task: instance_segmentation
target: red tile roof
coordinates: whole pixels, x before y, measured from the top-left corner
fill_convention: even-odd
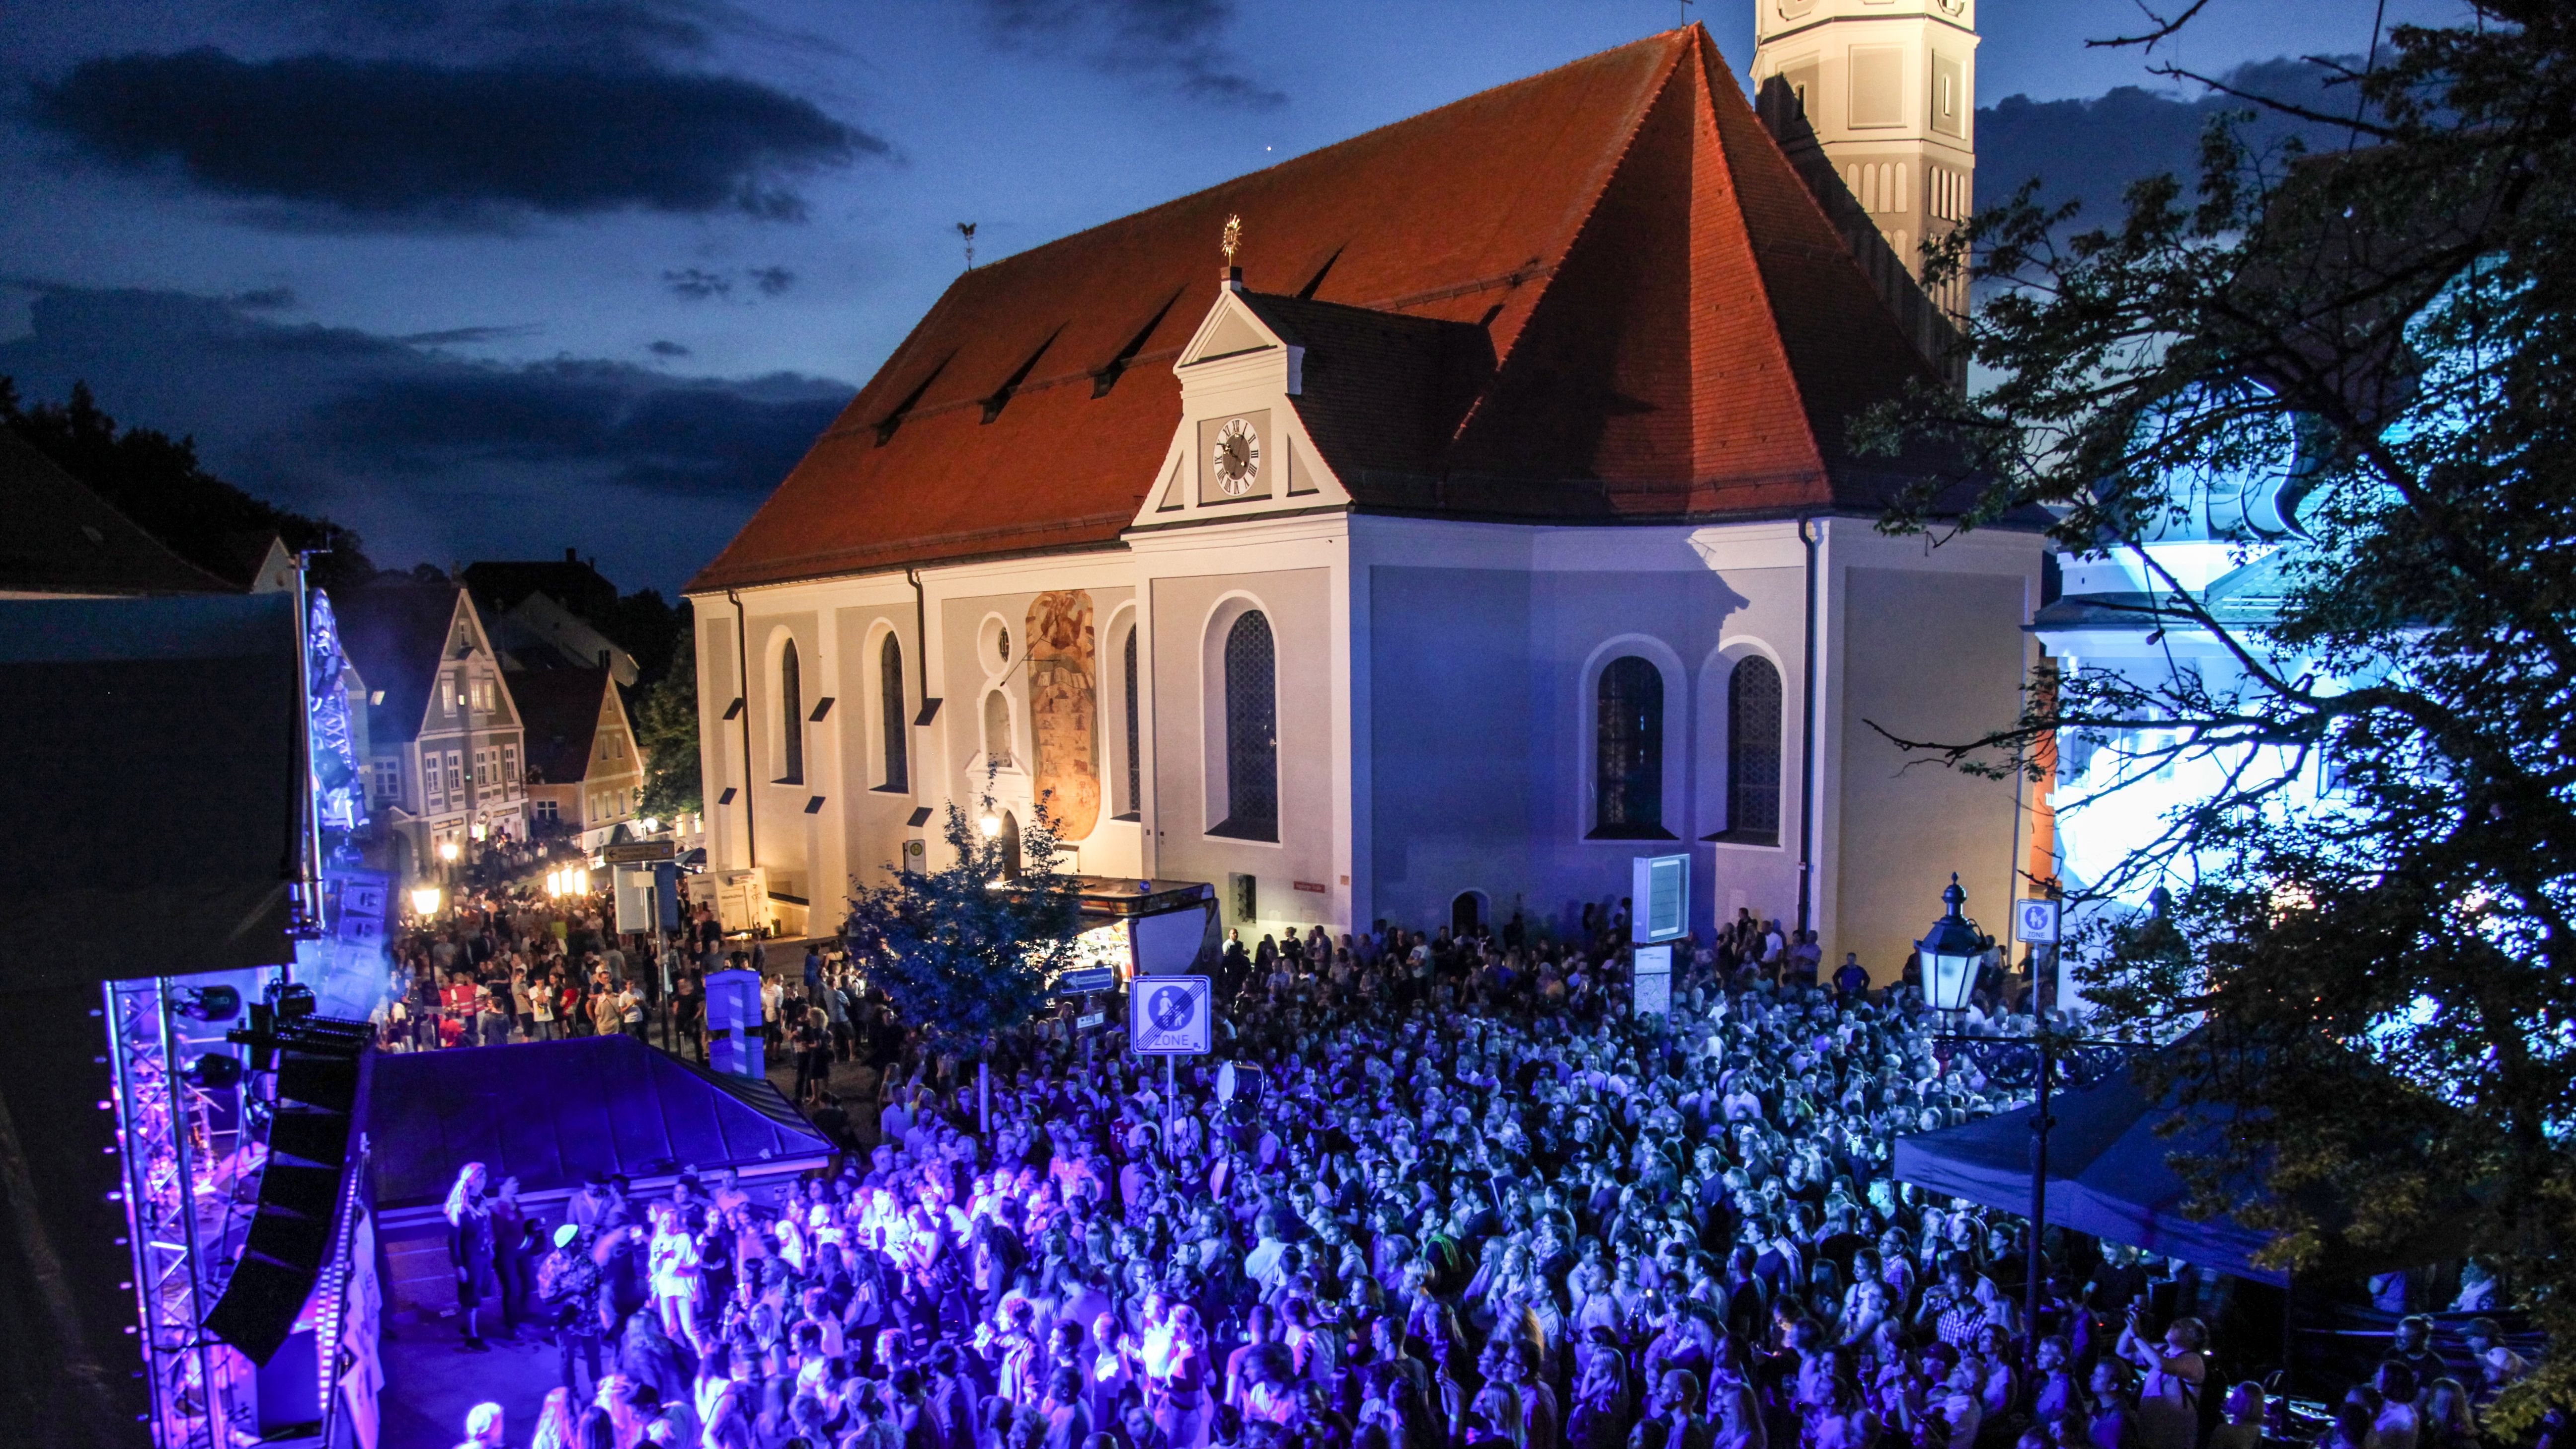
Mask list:
[[[1361,508],[1529,519],[1694,519],[1882,506],[1890,460],[1853,461],[1841,443],[1850,413],[1930,374],[1753,112],[1703,29],[1694,26],[1634,42],[963,274],[735,539],[689,586],[698,591],[1114,542],[1142,505],[1182,414],[1172,361],[1216,298],[1222,222],[1243,217],[1245,283],[1275,324],[1312,332],[1300,411]],[[1354,325],[1353,308],[1458,326]],[[1389,386],[1390,373],[1419,364],[1441,375]]]

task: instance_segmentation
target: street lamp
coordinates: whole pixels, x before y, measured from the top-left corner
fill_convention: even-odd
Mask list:
[[[1916,943],[1927,1002],[1936,1011],[1953,1019],[1968,1008],[1982,960],[1995,943],[1961,913],[1966,896],[1955,872],[1942,896],[1947,913],[1935,922],[1926,937]]]
[[[988,839],[998,838],[1003,828],[1003,823],[999,815],[988,811],[979,819],[979,827],[983,835]]]
[[[415,917],[428,918],[435,916],[439,908],[442,892],[435,885],[426,885],[411,890],[410,901]]]
[[[2010,1086],[2034,1087],[2029,1243],[2025,1287],[2025,1318],[2030,1370],[2036,1382],[2043,1258],[2049,1132],[2055,1123],[2049,1112],[2053,1091],[2061,1079],[2071,1086],[2086,1087],[2125,1063],[2126,1053],[2151,1044],[2094,1039],[2054,1026],[2034,1009],[2034,1031],[2025,1038],[1943,1032],[1932,1035],[1933,1045],[1975,1059],[1988,1076]],[[1955,873],[1942,897],[1947,910],[1917,944],[1927,1003],[1947,1021],[1957,1023],[1969,1005],[1980,965],[1994,942],[1962,914],[1965,896]]]

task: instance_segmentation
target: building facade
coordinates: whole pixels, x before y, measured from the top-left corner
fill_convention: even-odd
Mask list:
[[[434,877],[443,863],[466,859],[487,839],[526,839],[528,826],[522,727],[506,680],[469,592],[458,586],[400,583],[355,590],[337,604],[344,646],[367,682],[368,791],[373,813],[395,840],[393,866],[403,879]]]
[[[507,677],[520,716],[527,748],[526,784],[532,829],[541,835],[564,834],[588,849],[605,842],[619,827],[639,818],[645,766],[613,673],[602,668],[512,672]]]
[[[2009,722],[2027,669],[2042,540],[2027,529],[1896,539],[1874,528],[1890,498],[1941,460],[1854,454],[1847,420],[1931,370],[1696,26],[1625,46],[966,274],[738,536],[693,582],[711,864],[764,869],[787,928],[829,927],[852,883],[942,852],[938,826],[951,803],[1022,828],[1044,804],[1082,872],[1211,882],[1238,927],[1576,923],[1584,906],[1616,907],[1636,855],[1689,853],[1699,927],[1743,911],[1798,924],[1892,977],[1955,869],[1980,901],[2008,895],[2018,802],[2014,786],[1906,764],[1891,738],[1949,738]]]

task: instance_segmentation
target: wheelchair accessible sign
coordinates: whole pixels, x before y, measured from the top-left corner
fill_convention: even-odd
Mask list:
[[[1210,978],[1203,976],[1138,976],[1129,983],[1130,1047],[1132,1054],[1170,1056],[1210,1054],[1212,1044],[1212,996]]]

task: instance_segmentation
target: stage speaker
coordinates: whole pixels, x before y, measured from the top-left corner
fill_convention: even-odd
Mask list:
[[[281,1156],[306,1163],[324,1166],[345,1162],[353,1119],[346,1113],[287,1106],[274,1112],[267,1139],[273,1161]]]
[[[290,1049],[283,1053],[278,1070],[278,1096],[281,1102],[292,1102],[345,1115],[354,1112],[361,1070],[356,1055],[323,1054]]]
[[[287,1340],[332,1251],[334,1222],[361,1083],[360,1043],[345,1046],[333,1040],[316,1051],[286,1044],[277,1061],[277,1107],[265,1136],[270,1156],[259,1177],[259,1199],[240,1257],[204,1327],[264,1367]]]

